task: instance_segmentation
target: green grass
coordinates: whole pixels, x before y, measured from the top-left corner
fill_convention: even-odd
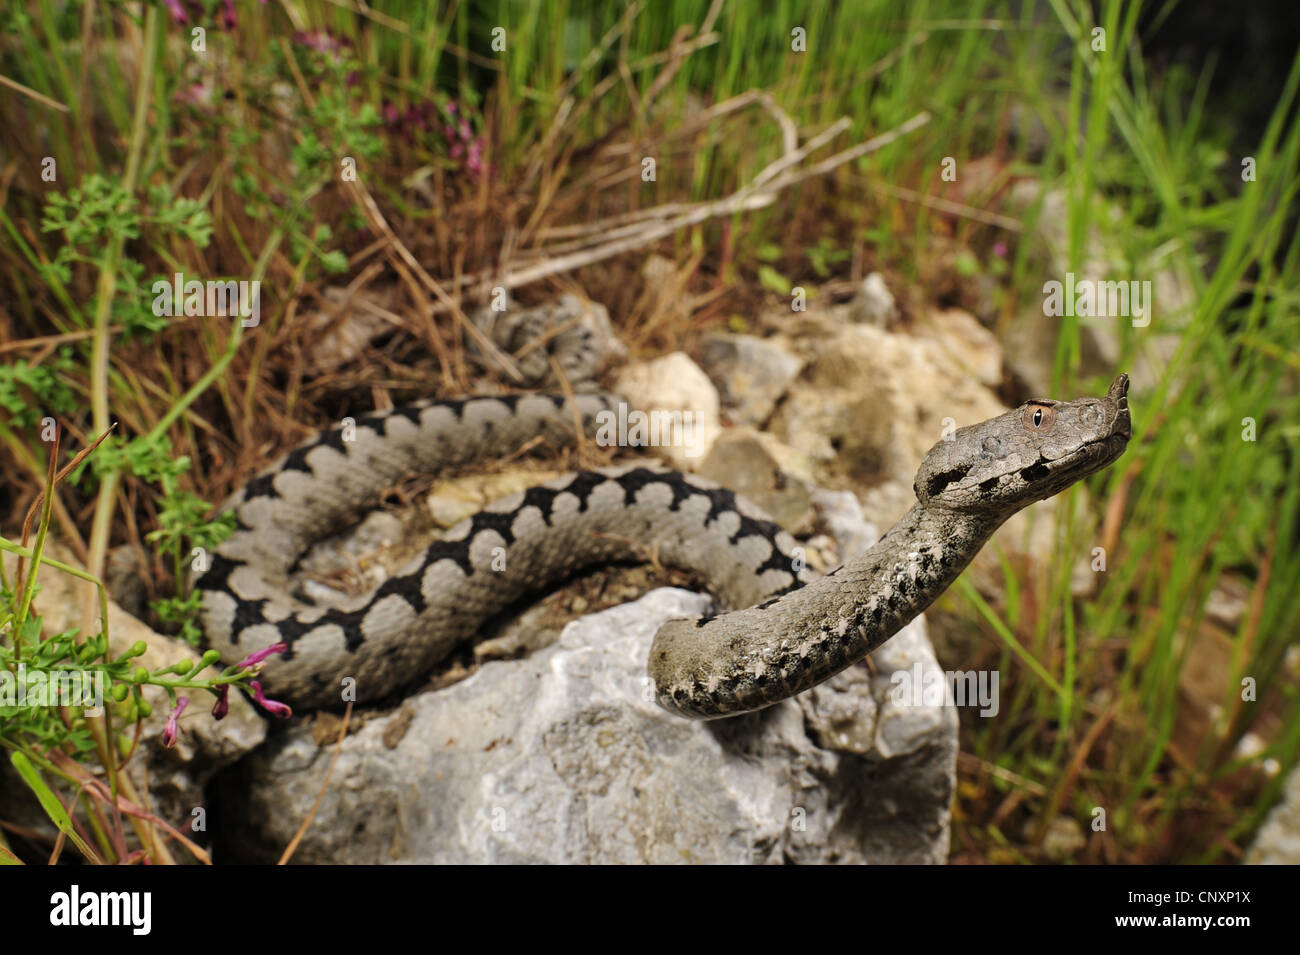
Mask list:
[[[444,315],[401,329],[384,362],[314,383],[303,380],[293,342],[307,333],[295,302],[319,284],[351,280],[376,234],[337,172],[349,155],[390,226],[439,282],[495,265],[509,224],[518,254],[543,247],[548,227],[585,223],[661,203],[711,200],[732,193],[783,152],[781,126],[760,103],[691,126],[697,111],[758,89],[797,124],[804,141],[845,116],[849,125],[816,159],[929,112],[932,122],[884,150],[784,192],[770,207],[696,225],[655,246],[726,292],[684,326],[623,327],[639,352],[662,350],[700,327],[747,315],[776,280],[808,286],[845,275],[854,256],[927,294],[945,247],[1000,278],[1000,325],[1040,299],[1045,270],[1032,208],[1018,232],[915,199],[942,194],[941,161],[999,155],[999,174],[988,194],[966,200],[1001,213],[996,193],[1017,177],[1065,190],[1069,267],[1080,268],[1094,232],[1142,279],[1153,249],[1193,284],[1189,314],[1158,314],[1148,330],[1121,325],[1119,371],[1150,351],[1153,333],[1181,326],[1179,345],[1152,391],[1133,395],[1135,439],[1121,462],[1089,483],[1087,514],[1069,492],[1050,566],[1026,569],[1005,561],[1003,594],[958,587],[941,604],[977,631],[1007,695],[998,720],[963,720],[963,749],[997,773],[962,768],[954,846],[956,857],[1039,861],[1038,838],[1064,812],[1086,825],[1100,806],[1109,824],[1077,857],[1087,861],[1218,861],[1234,858],[1277,792],[1300,747],[1295,675],[1287,655],[1300,611],[1298,413],[1300,246],[1294,228],[1300,159],[1297,58],[1261,142],[1246,142],[1210,104],[1209,71],[1151,74],[1139,55],[1136,6],[1104,1],[1095,25],[1085,5],[1058,0],[1036,18],[1029,3],[855,3],[638,3],[628,12],[595,2],[414,4],[378,1],[361,17],[347,0],[240,5],[234,32],[207,18],[207,53],[199,58],[160,5],[134,21],[127,5],[26,0],[5,10],[0,74],[64,108],[7,88],[0,95],[7,172],[0,180],[0,400],[4,487],[24,504],[45,483],[48,449],[37,425],[52,412],[81,448],[118,423],[98,462],[56,493],[48,521],[98,578],[109,547],[163,529],[150,583],[165,622],[184,627],[181,563],[216,532],[202,506],[296,435],[287,422],[322,423],[390,388],[401,398],[464,390],[470,377],[456,325]],[[1233,663],[1215,697],[1222,710],[1192,752],[1174,739],[1187,707],[1178,687],[1216,582],[1243,581],[1252,597],[1231,642]],[[235,323],[152,324],[149,283],[173,272],[263,280],[263,326],[248,334]],[[1051,393],[1067,396],[1106,386],[1084,372],[1085,328],[1062,318]],[[629,310],[638,252],[575,273],[592,297]],[[1100,516],[1113,503],[1123,514],[1097,594],[1073,598],[1070,571],[1101,541]],[[482,139],[488,175],[472,177],[441,135],[450,103]],[[311,53],[294,35],[327,29],[349,45],[339,59]],[[656,182],[621,176],[644,155],[657,159]],[[1234,748],[1250,732],[1265,741],[1263,752],[1240,758]],[[198,107],[181,101],[197,81],[218,94]],[[385,111],[430,110],[420,122],[384,123]],[[1041,155],[1029,148],[1026,117],[1046,131]],[[998,241],[1011,245],[1005,275],[989,251]],[[52,218],[53,202],[77,187],[81,197]],[[1257,681],[1256,701],[1240,702],[1241,678]],[[806,29],[807,53],[791,51],[792,28]],[[1240,182],[1242,157],[1255,158],[1256,181]],[[1106,51],[1091,50],[1092,26],[1106,28]],[[40,179],[45,156],[57,162],[57,183]],[[490,48],[495,26],[505,27],[506,53]],[[1256,441],[1242,441],[1244,418],[1255,420]]]

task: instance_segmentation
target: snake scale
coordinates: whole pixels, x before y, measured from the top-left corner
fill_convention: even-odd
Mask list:
[[[353,429],[328,430],[253,479],[228,502],[238,526],[196,577],[207,638],[229,664],[282,641],[289,650],[269,661],[262,679],[273,694],[306,708],[338,705],[343,679],[353,677],[358,701],[374,700],[414,681],[512,602],[596,565],[642,560],[652,550],[662,563],[696,573],[731,612],[663,624],[654,639],[648,664],[660,704],[681,716],[709,719],[757,710],[806,690],[860,660],[929,606],[950,585],[999,526],[1016,512],[1107,466],[1122,454],[1131,435],[1127,375],[1118,376],[1106,395],[1063,402],[1042,399],[949,435],[927,453],[915,478],[916,503],[871,549],[821,578],[796,559],[796,541],[740,497],[697,476],[642,464],[570,474],[498,501],[458,525],[370,593],[326,607],[296,597],[290,578],[299,557],[411,471],[429,473],[511,455],[539,436],[554,444],[573,440],[575,423],[594,431],[596,415],[617,405],[609,395],[484,397],[428,401],[358,419]]]

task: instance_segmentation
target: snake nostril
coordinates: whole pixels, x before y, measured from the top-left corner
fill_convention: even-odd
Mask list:
[[[1049,468],[1044,464],[1040,462],[1026,468],[1021,471],[1021,475],[1027,482],[1032,483],[1040,480],[1046,477],[1049,472]]]
[[[927,492],[932,497],[943,491],[950,485],[964,478],[970,469],[970,465],[963,465],[932,476],[927,484]]]

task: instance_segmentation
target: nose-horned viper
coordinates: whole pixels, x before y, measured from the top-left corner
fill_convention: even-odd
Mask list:
[[[731,613],[665,623],[654,640],[648,665],[661,704],[685,717],[714,718],[760,709],[805,690],[860,660],[924,610],[951,584],[1000,525],[1029,503],[1046,498],[1117,460],[1129,441],[1128,377],[1120,374],[1105,396],[1067,401],[1040,400],[956,432],[930,449],[915,478],[916,504],[871,549],[821,578],[793,558],[794,539],[725,488],[688,474],[643,465],[574,473],[500,500],[457,526],[372,592],[333,607],[311,605],[291,594],[290,571],[311,543],[339,529],[364,504],[410,471],[432,472],[509,455],[540,434],[558,442],[572,438],[573,421],[591,429],[598,413],[613,408],[618,399],[606,395],[485,397],[425,402],[358,419],[351,433],[328,430],[249,482],[230,502],[239,526],[198,577],[207,637],[229,663],[282,641],[289,650],[269,663],[263,679],[278,696],[307,707],[338,703],[342,679],[353,677],[359,700],[378,698],[421,675],[508,603],[595,565],[636,559],[652,545],[661,562],[699,574]]]

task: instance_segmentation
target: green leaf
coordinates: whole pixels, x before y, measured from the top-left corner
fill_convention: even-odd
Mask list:
[[[761,285],[768,290],[784,295],[789,295],[791,288],[791,282],[769,265],[763,265],[758,267],[758,277]]]
[[[320,256],[320,260],[323,267],[328,273],[337,274],[347,270],[348,266],[348,260],[346,254],[339,250],[333,250]]]
[[[94,850],[77,834],[67,813],[59,799],[46,783],[25,754],[20,751],[11,752],[10,761],[23,780],[35,794],[43,809],[55,825],[72,841],[88,860],[95,861],[98,857]]]

